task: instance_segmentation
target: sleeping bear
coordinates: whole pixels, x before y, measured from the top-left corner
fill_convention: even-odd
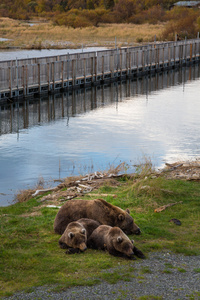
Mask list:
[[[105,250],[107,250],[111,255],[123,257],[131,259],[135,259],[134,255],[135,255],[140,258],[145,258],[144,254],[138,249],[133,245],[133,241],[131,241],[125,233],[118,227],[113,227],[106,225],[101,225],[95,229],[88,240],[87,244],[89,248]]]
[[[91,219],[83,218],[76,221],[72,222],[68,224],[64,232],[60,238],[59,241],[60,248],[65,249],[67,249],[66,253],[73,254],[71,253],[76,253],[85,251],[87,248],[87,240],[95,229],[101,224],[96,221]]]
[[[127,234],[140,234],[140,228],[135,224],[133,219],[130,215],[129,210],[124,210],[120,208],[109,203],[102,199],[96,199],[94,200],[70,200],[65,203],[59,210],[56,216],[54,223],[54,231],[59,234],[63,234],[67,226],[70,222],[80,220],[78,219],[85,218],[92,219],[99,222],[100,224],[112,226],[116,226],[120,228]]]

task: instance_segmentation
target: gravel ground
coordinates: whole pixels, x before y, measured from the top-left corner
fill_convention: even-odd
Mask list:
[[[138,299],[149,299],[180,300],[188,299],[193,300],[200,299],[200,256],[187,256],[174,254],[170,252],[155,252],[149,254],[148,258],[144,260],[130,261],[130,266],[133,266],[133,273],[134,277],[130,278],[130,281],[120,281],[115,284],[109,284],[103,281],[98,285],[87,287],[74,287],[58,293],[52,292],[50,287],[44,287],[36,288],[32,293],[18,293],[11,297],[2,298],[8,300],[21,299],[19,300],[48,299],[59,300],[64,299],[89,300],[98,299],[105,300],[110,299],[114,300],[125,299],[129,300]],[[118,266],[119,271],[124,267]]]

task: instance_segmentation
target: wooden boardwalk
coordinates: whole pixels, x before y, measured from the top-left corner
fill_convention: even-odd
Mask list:
[[[200,62],[200,39],[198,39],[174,42],[158,43],[137,47],[133,47],[107,50],[102,51],[73,54],[68,54],[59,56],[3,61],[0,62],[0,100],[31,96],[35,94],[48,93],[59,91],[64,91],[70,89],[102,84],[106,82],[111,82],[133,77],[140,77],[146,75],[196,63]]]

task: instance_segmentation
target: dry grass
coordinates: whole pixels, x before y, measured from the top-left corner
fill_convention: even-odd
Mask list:
[[[98,27],[94,27],[78,28],[74,29],[69,27],[59,26],[55,26],[50,22],[46,22],[42,21],[33,26],[31,26],[26,22],[14,20],[7,18],[0,18],[0,38],[5,38],[10,40],[8,41],[0,42],[0,48],[10,47],[33,48],[74,48],[82,46],[102,46],[113,47],[115,44],[115,37],[117,42],[118,47],[122,46],[133,45],[139,42],[150,42],[154,41],[155,35],[159,41],[166,24],[153,25],[147,24],[138,25],[132,24],[102,24]]]
[[[36,191],[32,189],[27,189],[25,190],[20,190],[15,197],[14,202],[20,202],[18,203],[27,202],[30,198],[31,200],[33,193]]]
[[[44,178],[43,177],[39,177],[37,182],[35,188],[30,189],[32,188],[21,190],[19,190],[17,194],[16,193],[14,201],[15,203],[20,202],[18,203],[26,202],[32,198],[32,196],[37,189],[43,189],[45,184]]]

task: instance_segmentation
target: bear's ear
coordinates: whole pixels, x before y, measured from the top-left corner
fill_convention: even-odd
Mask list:
[[[87,231],[83,228],[81,231],[82,234],[85,234],[86,232]]]
[[[134,244],[134,240],[131,240],[131,243]]]
[[[130,214],[130,210],[127,208],[125,211],[129,214]]]
[[[119,222],[120,221],[124,221],[125,218],[123,214],[119,214],[118,217]]]
[[[117,242],[120,243],[121,243],[123,239],[121,238],[123,237],[119,236],[117,238]]]
[[[75,235],[71,232],[70,233],[69,231],[68,236],[71,240],[74,236]]]

